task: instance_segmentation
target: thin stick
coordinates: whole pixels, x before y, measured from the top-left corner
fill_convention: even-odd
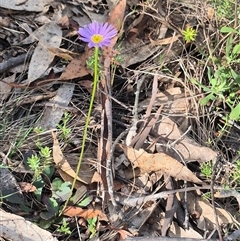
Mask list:
[[[125,197],[119,196],[115,199],[123,205],[128,205],[126,206],[134,207],[138,205],[141,205],[146,202],[152,200],[156,200],[156,199],[168,197],[168,195],[179,192],[193,191],[199,189],[211,189],[211,185],[207,185],[202,187],[196,186],[194,187],[190,187],[179,189],[169,191],[165,191],[155,194],[146,196],[142,196],[135,198],[128,198],[128,199]],[[225,188],[223,187],[214,186],[214,189],[221,190],[222,190]]]
[[[219,241],[223,241],[223,238],[221,232],[220,226],[218,220],[218,216],[215,204],[214,191],[214,185],[216,173],[217,167],[219,163],[220,159],[220,155],[219,154],[213,168],[213,171],[211,179],[211,193],[212,205],[214,213],[215,220],[216,226],[217,231],[219,236]]]
[[[110,197],[110,199],[113,205],[116,209],[120,209],[118,207],[118,205],[115,199],[113,189],[113,178],[112,163],[112,159],[114,151],[116,146],[123,137],[127,134],[129,130],[127,129],[118,136],[114,142],[111,148],[108,158],[106,162],[106,176],[107,180],[108,190]],[[119,212],[119,216],[122,217],[124,216],[120,210],[116,210]]]

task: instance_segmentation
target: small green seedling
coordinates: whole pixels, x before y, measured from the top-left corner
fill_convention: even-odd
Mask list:
[[[51,151],[49,147],[41,147],[39,153],[39,155],[33,155],[27,159],[27,163],[31,171],[32,170],[34,172],[33,179],[34,181],[38,179],[43,172],[45,168],[49,167],[52,160],[51,155]]]
[[[34,131],[36,134],[40,134],[44,132],[46,130],[44,128],[40,127],[36,127],[35,126]]]
[[[207,162],[206,162],[201,165],[201,172],[207,179],[211,178],[211,177],[213,170],[213,166],[211,161]]]
[[[210,200],[211,198],[211,192],[207,192],[203,194],[202,197],[204,200]]]
[[[234,181],[238,184],[240,184],[240,160],[238,160],[234,163],[234,165],[235,163],[234,168],[232,171],[231,178],[232,176],[233,181]]]
[[[34,180],[38,179],[39,175],[40,177],[41,172],[40,163],[40,159],[38,155],[32,155],[31,157],[27,159],[27,162],[30,169],[31,170],[34,172],[33,179]]]
[[[63,218],[62,223],[62,224],[57,230],[59,233],[68,234],[68,235],[71,234],[71,231],[65,218]]]
[[[61,133],[60,138],[61,138],[65,141],[67,141],[70,133],[71,133],[71,128],[67,128],[67,125],[72,116],[70,113],[66,112],[65,111],[62,119],[62,124],[58,124],[57,127],[62,131],[62,135]]]
[[[87,219],[88,224],[88,228],[91,233],[90,238],[94,237],[94,236],[96,233],[96,227],[97,217],[93,217],[95,218],[91,218]]]
[[[182,31],[182,32],[184,39],[187,43],[190,42],[195,41],[197,35],[197,31],[193,29],[194,28],[188,26],[186,29],[187,30]]]

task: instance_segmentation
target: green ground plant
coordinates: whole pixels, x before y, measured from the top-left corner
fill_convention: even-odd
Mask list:
[[[238,185],[240,184],[240,160],[238,160],[234,163],[234,167],[231,174],[231,178],[233,181],[234,182]]]
[[[210,200],[211,198],[211,192],[207,192],[203,194],[202,197],[204,200]]]
[[[49,147],[40,147],[39,153],[31,156],[27,160],[28,167],[34,172],[33,179],[33,180],[37,180],[46,168],[49,168],[52,161],[51,155],[51,151]]]
[[[189,26],[182,32],[183,34],[184,39],[187,43],[190,42],[194,41],[197,35],[197,31],[191,27]]]
[[[233,10],[235,6],[235,0],[212,0],[211,3],[214,7],[216,11],[216,14],[219,19],[223,19],[233,20],[235,16],[234,17],[234,12]]]
[[[200,170],[201,168],[201,172],[207,179],[211,179],[211,176],[213,172],[213,166],[211,161],[207,162],[205,162],[201,165]]]
[[[26,164],[33,173],[33,182],[34,182],[40,178],[41,180],[40,175],[45,171],[43,170],[47,171],[50,167],[52,160],[51,154],[52,152],[49,147],[45,146],[43,146],[39,138],[39,135],[37,135],[38,137],[36,144],[39,150],[37,154],[33,154],[32,156],[27,159],[27,163]],[[35,133],[38,134],[42,133],[45,130],[39,127],[37,127],[33,129]]]
[[[71,128],[68,128],[67,125],[69,122],[72,116],[71,114],[65,111],[63,115],[62,120],[61,119],[62,123],[61,124],[57,124],[57,126],[61,131],[62,132],[60,136],[61,139],[63,139],[63,141],[67,142],[70,134],[71,132]]]
[[[63,218],[62,223],[62,225],[56,230],[60,233],[67,234],[71,234],[71,231],[65,218]]]
[[[203,89],[203,90],[206,95],[200,102],[203,105],[207,105],[211,101],[216,101],[219,103],[224,103],[222,104],[228,108],[223,108],[226,114],[224,118],[228,121],[229,120],[236,121],[240,120],[240,98],[238,93],[240,86],[240,75],[236,69],[240,62],[239,55],[240,57],[240,45],[235,39],[239,37],[239,32],[231,27],[222,27],[220,32],[228,35],[225,45],[223,55],[217,57],[213,57],[212,62],[214,67],[208,67],[208,77],[209,85],[205,85],[194,79],[192,79],[192,82]],[[229,108],[229,112],[225,111]]]
[[[90,238],[93,238],[95,235],[97,231],[96,228],[97,221],[97,217],[93,217],[95,218],[91,218],[87,219],[88,227],[88,228],[91,233]]]

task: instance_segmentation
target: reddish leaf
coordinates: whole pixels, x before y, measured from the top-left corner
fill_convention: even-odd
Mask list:
[[[117,231],[120,235],[120,240],[125,240],[127,237],[132,236],[130,237],[134,236],[129,232],[125,230],[121,229],[117,230]]]
[[[109,221],[108,220],[108,219],[104,213],[103,214],[101,210],[87,209],[83,209],[79,207],[72,206],[68,206],[64,211],[63,214],[70,217],[75,217],[73,216],[81,217],[85,219],[97,217],[101,220]]]

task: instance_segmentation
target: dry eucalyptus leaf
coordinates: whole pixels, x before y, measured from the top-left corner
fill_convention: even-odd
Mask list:
[[[168,232],[169,237],[174,237],[178,238],[176,237],[186,238],[190,238],[194,237],[194,239],[202,239],[203,237],[196,231],[192,228],[190,227],[189,229],[185,229],[185,230],[181,227],[175,222],[172,222],[172,223]]]
[[[36,12],[40,12],[44,10],[46,6],[48,6],[53,2],[55,1],[51,0],[43,0],[39,1],[33,0],[20,0],[22,1],[16,0],[4,0],[0,1],[0,7],[3,8],[14,10],[22,10]]]
[[[64,210],[63,214],[69,217],[82,217],[87,220],[87,219],[91,219],[98,216],[99,220],[103,220],[107,222],[108,222],[108,218],[107,217],[101,210],[93,209],[83,209],[80,207],[73,206],[69,206]]]
[[[164,153],[160,153],[150,154],[143,150],[144,149],[136,150],[131,147],[123,146],[123,149],[125,154],[131,162],[134,168],[140,168],[141,172],[144,173],[149,173],[154,172],[161,171],[177,179],[188,181],[201,184],[204,183],[194,175],[190,170],[175,159],[169,156]]]
[[[37,36],[39,41],[37,46],[35,49],[30,62],[28,74],[28,79],[25,83],[30,83],[35,80],[42,76],[49,67],[53,60],[55,56],[53,53],[48,50],[48,48],[54,47],[56,48],[60,46],[62,38],[62,31],[58,25],[54,22],[50,22],[50,23],[45,24],[43,28],[41,28],[41,32]]]
[[[163,110],[161,110],[165,113],[171,113],[175,114],[184,113],[182,114],[189,112],[191,106],[189,100],[185,97],[188,97],[188,93],[183,88],[177,87],[173,87],[175,88],[170,88],[157,94],[156,99],[154,103],[154,107],[156,108],[162,105],[164,105]],[[146,109],[148,107],[150,100],[151,97],[149,97],[139,103],[139,111]]]
[[[156,52],[161,50],[162,48],[162,46],[154,46],[150,44],[142,46],[142,41],[140,40],[136,40],[134,44],[134,45],[129,43],[128,41],[124,41],[122,44],[123,52],[122,50],[121,57],[122,58],[121,65],[124,69],[125,68],[129,66],[142,61],[146,59],[152,55]]]
[[[125,14],[124,14],[126,7],[126,0],[119,0],[117,4],[116,5],[116,0],[114,4],[115,5],[110,14],[109,13],[108,23],[113,25],[118,31],[121,26]]]
[[[217,192],[216,192],[214,196],[217,198],[224,198],[231,197],[231,196],[235,197],[238,203],[239,207],[240,210],[240,194],[237,190],[233,189],[229,189],[231,190],[220,190]]]
[[[172,43],[178,40],[180,36],[181,35],[177,35],[170,37],[157,40],[152,40],[150,39],[151,44],[154,45],[167,45]]]
[[[200,163],[205,162],[212,160],[216,160],[217,154],[216,152],[207,147],[201,146],[198,144],[192,139],[186,136],[183,139],[178,141],[174,146],[175,149],[181,154],[185,161],[199,161]],[[166,117],[159,124],[157,132],[158,134],[171,140],[174,141],[180,138],[182,134],[179,129],[175,122],[173,122],[170,118]]]
[[[195,217],[198,228],[199,228],[205,231],[208,230],[213,230],[215,227],[215,220],[214,211],[212,206],[209,201],[205,200],[194,192],[188,192],[188,196],[187,203],[188,211],[190,215]],[[221,208],[216,208],[220,226],[221,225],[226,224],[233,223],[235,222],[234,218],[225,210]],[[185,200],[184,193],[178,193],[177,196],[179,200],[183,203]]]
[[[6,212],[0,209],[0,237],[8,240],[35,241],[58,241],[58,239],[54,237],[51,233],[39,227],[31,222],[26,220],[22,217],[11,213]]]
[[[19,44],[20,45],[25,45],[30,44],[34,42],[39,41],[42,37],[45,30],[47,26],[46,24],[47,24],[51,23],[49,22],[47,23],[46,23],[40,27],[35,30],[36,31],[29,33],[28,31],[29,36],[22,40]],[[23,30],[27,31],[26,29]],[[22,26],[21,24],[20,26]]]
[[[198,197],[196,208],[197,211],[204,217],[206,224],[207,229],[209,230],[213,230],[215,227],[215,217],[213,208],[211,204],[206,200],[204,200],[200,197]],[[216,208],[219,224],[221,227],[221,225],[234,223],[235,221],[231,215],[224,209],[220,208]]]
[[[128,237],[132,237],[133,235],[129,232],[123,229],[118,229],[117,231],[120,236],[120,240],[124,240]]]
[[[64,156],[59,145],[59,143],[56,136],[54,132],[52,132],[53,142],[53,159],[58,169],[58,171],[61,176],[64,180],[65,181],[69,181],[72,183],[76,175],[76,172],[72,169],[67,160]],[[84,182],[86,184],[87,184],[86,182],[77,176],[77,181],[75,187],[78,188],[82,186]]]
[[[76,55],[74,56],[78,55],[68,50],[61,48],[55,47],[51,47],[47,49],[52,53],[52,54],[61,58],[68,61],[74,60],[73,59],[72,54],[73,56]]]
[[[145,34],[145,31],[148,31],[148,24],[151,24],[152,20],[149,16],[143,14],[139,14],[139,17],[133,21],[127,29],[126,33],[128,41],[123,41],[122,45],[121,45],[124,50],[121,54],[122,59],[121,64],[124,67],[126,67],[142,61],[153,55],[157,52],[161,52],[167,51],[168,47],[179,39],[178,35],[167,38],[165,38],[168,29],[165,24],[162,24],[160,28],[157,30],[158,34],[158,38],[156,40],[152,40],[143,45],[143,40],[140,36]]]
[[[59,79],[61,80],[65,80],[77,78],[82,77],[88,75],[91,71],[87,69],[86,65],[87,53],[85,53],[80,56],[76,56],[67,66],[64,71],[61,75]]]

